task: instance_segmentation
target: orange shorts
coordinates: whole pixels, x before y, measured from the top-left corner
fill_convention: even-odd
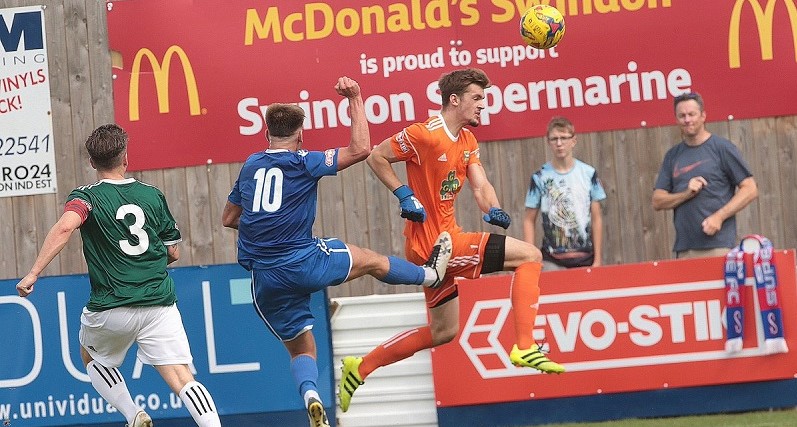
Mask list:
[[[449,261],[445,277],[441,286],[436,289],[424,288],[427,307],[433,308],[449,300],[457,295],[457,287],[454,280],[455,277],[462,277],[470,279],[478,278],[482,269],[485,248],[490,234],[482,232],[470,232],[466,233],[452,233],[452,255]],[[407,259],[418,265],[424,264],[427,260],[428,255],[421,255],[408,246],[405,248]]]

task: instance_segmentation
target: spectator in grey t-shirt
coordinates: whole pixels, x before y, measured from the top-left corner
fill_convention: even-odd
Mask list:
[[[675,117],[681,129],[684,140],[673,147],[666,153],[656,181],[651,203],[655,210],[673,209],[676,235],[673,249],[677,258],[689,258],[723,256],[735,245],[737,238],[735,215],[758,197],[757,185],[748,166],[735,145],[727,139],[711,134],[705,127],[706,114],[702,97],[696,93],[688,93],[676,97],[674,101]]]

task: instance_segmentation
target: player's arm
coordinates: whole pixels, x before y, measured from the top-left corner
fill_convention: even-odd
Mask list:
[[[172,263],[178,260],[180,256],[180,254],[179,247],[175,244],[173,245],[168,245],[166,246],[167,250],[167,265]]]
[[[335,87],[338,94],[345,97],[349,100],[349,114],[351,118],[351,135],[349,146],[338,149],[337,167],[338,171],[342,170],[367,158],[371,149],[369,126],[365,114],[364,105],[360,88],[357,82],[345,76],[339,79]]]
[[[523,231],[524,241],[531,244],[536,246],[535,241],[535,226],[537,218],[539,213],[539,209],[531,208],[526,208],[525,211],[523,223]]]
[[[392,163],[398,162],[398,158],[396,157],[392,148],[391,138],[387,138],[378,145],[374,147],[366,160],[367,164],[384,185],[391,191],[395,191],[399,187],[403,185],[392,167]]]
[[[366,162],[386,187],[392,191],[394,195],[398,198],[400,207],[400,216],[414,222],[424,222],[426,217],[425,208],[415,196],[412,190],[401,182],[391,165],[400,160],[394,153],[392,146],[392,138],[387,138],[372,150]]]
[[[602,265],[602,255],[603,233],[603,221],[602,208],[600,202],[594,201],[590,203],[592,230],[592,240],[594,252],[594,260],[592,266],[598,266]]]
[[[483,218],[488,223],[499,226],[505,229],[509,227],[511,219],[507,213],[501,209],[494,186],[489,181],[483,167],[480,163],[471,163],[467,169],[467,176],[474,194],[475,201],[479,207],[485,214]]]
[[[26,297],[33,291],[33,287],[39,275],[61,251],[67,243],[73,232],[81,226],[83,219],[80,214],[71,210],[66,210],[62,215],[58,221],[49,231],[40,250],[36,260],[34,264],[27,275],[20,280],[16,286],[19,296]]]
[[[500,208],[500,204],[497,198],[497,195],[493,186],[489,181],[482,165],[478,163],[468,164],[467,172],[468,180],[472,188],[475,200],[480,209],[485,213],[489,212],[490,208],[495,207]]]
[[[693,198],[707,185],[707,181],[701,175],[690,179],[686,189],[683,191],[675,193],[671,193],[666,190],[660,188],[656,188],[653,193],[652,200],[652,205],[655,210],[660,210],[673,209],[685,202]]]
[[[242,213],[242,207],[232,203],[228,200],[223,210],[222,215],[222,225],[229,228],[238,229],[240,220],[240,217]]]

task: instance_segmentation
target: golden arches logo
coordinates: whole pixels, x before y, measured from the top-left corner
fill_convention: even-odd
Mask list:
[[[736,0],[731,16],[730,23],[728,40],[729,64],[730,68],[740,68],[740,22],[742,9],[745,3],[749,3],[753,10],[754,15],[759,36],[759,42],[762,60],[771,60],[773,57],[773,26],[774,10],[775,6],[779,0],[767,0],[766,6],[762,7],[760,0]],[[792,33],[793,42],[795,50],[795,61],[797,61],[797,7],[794,0],[783,0],[788,12]]]
[[[131,78],[129,92],[129,121],[136,121],[140,119],[139,106],[139,86],[141,62],[145,57],[149,62],[152,68],[155,81],[158,101],[158,109],[160,113],[169,113],[169,72],[172,58],[176,54],[181,63],[185,79],[188,98],[190,115],[195,116],[201,114],[197,85],[192,66],[185,52],[180,46],[172,45],[165,52],[160,62],[151,50],[147,48],[143,48],[138,51],[134,59],[131,72]]]

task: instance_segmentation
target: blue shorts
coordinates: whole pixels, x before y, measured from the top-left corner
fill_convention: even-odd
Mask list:
[[[255,309],[271,332],[282,341],[289,341],[306,331],[312,329],[314,318],[310,309],[310,296],[314,292],[343,283],[347,280],[352,267],[351,253],[345,243],[335,238],[329,239],[318,239],[317,244],[297,252],[293,257],[285,259],[278,268],[261,269],[256,266],[252,269],[252,290]]]

